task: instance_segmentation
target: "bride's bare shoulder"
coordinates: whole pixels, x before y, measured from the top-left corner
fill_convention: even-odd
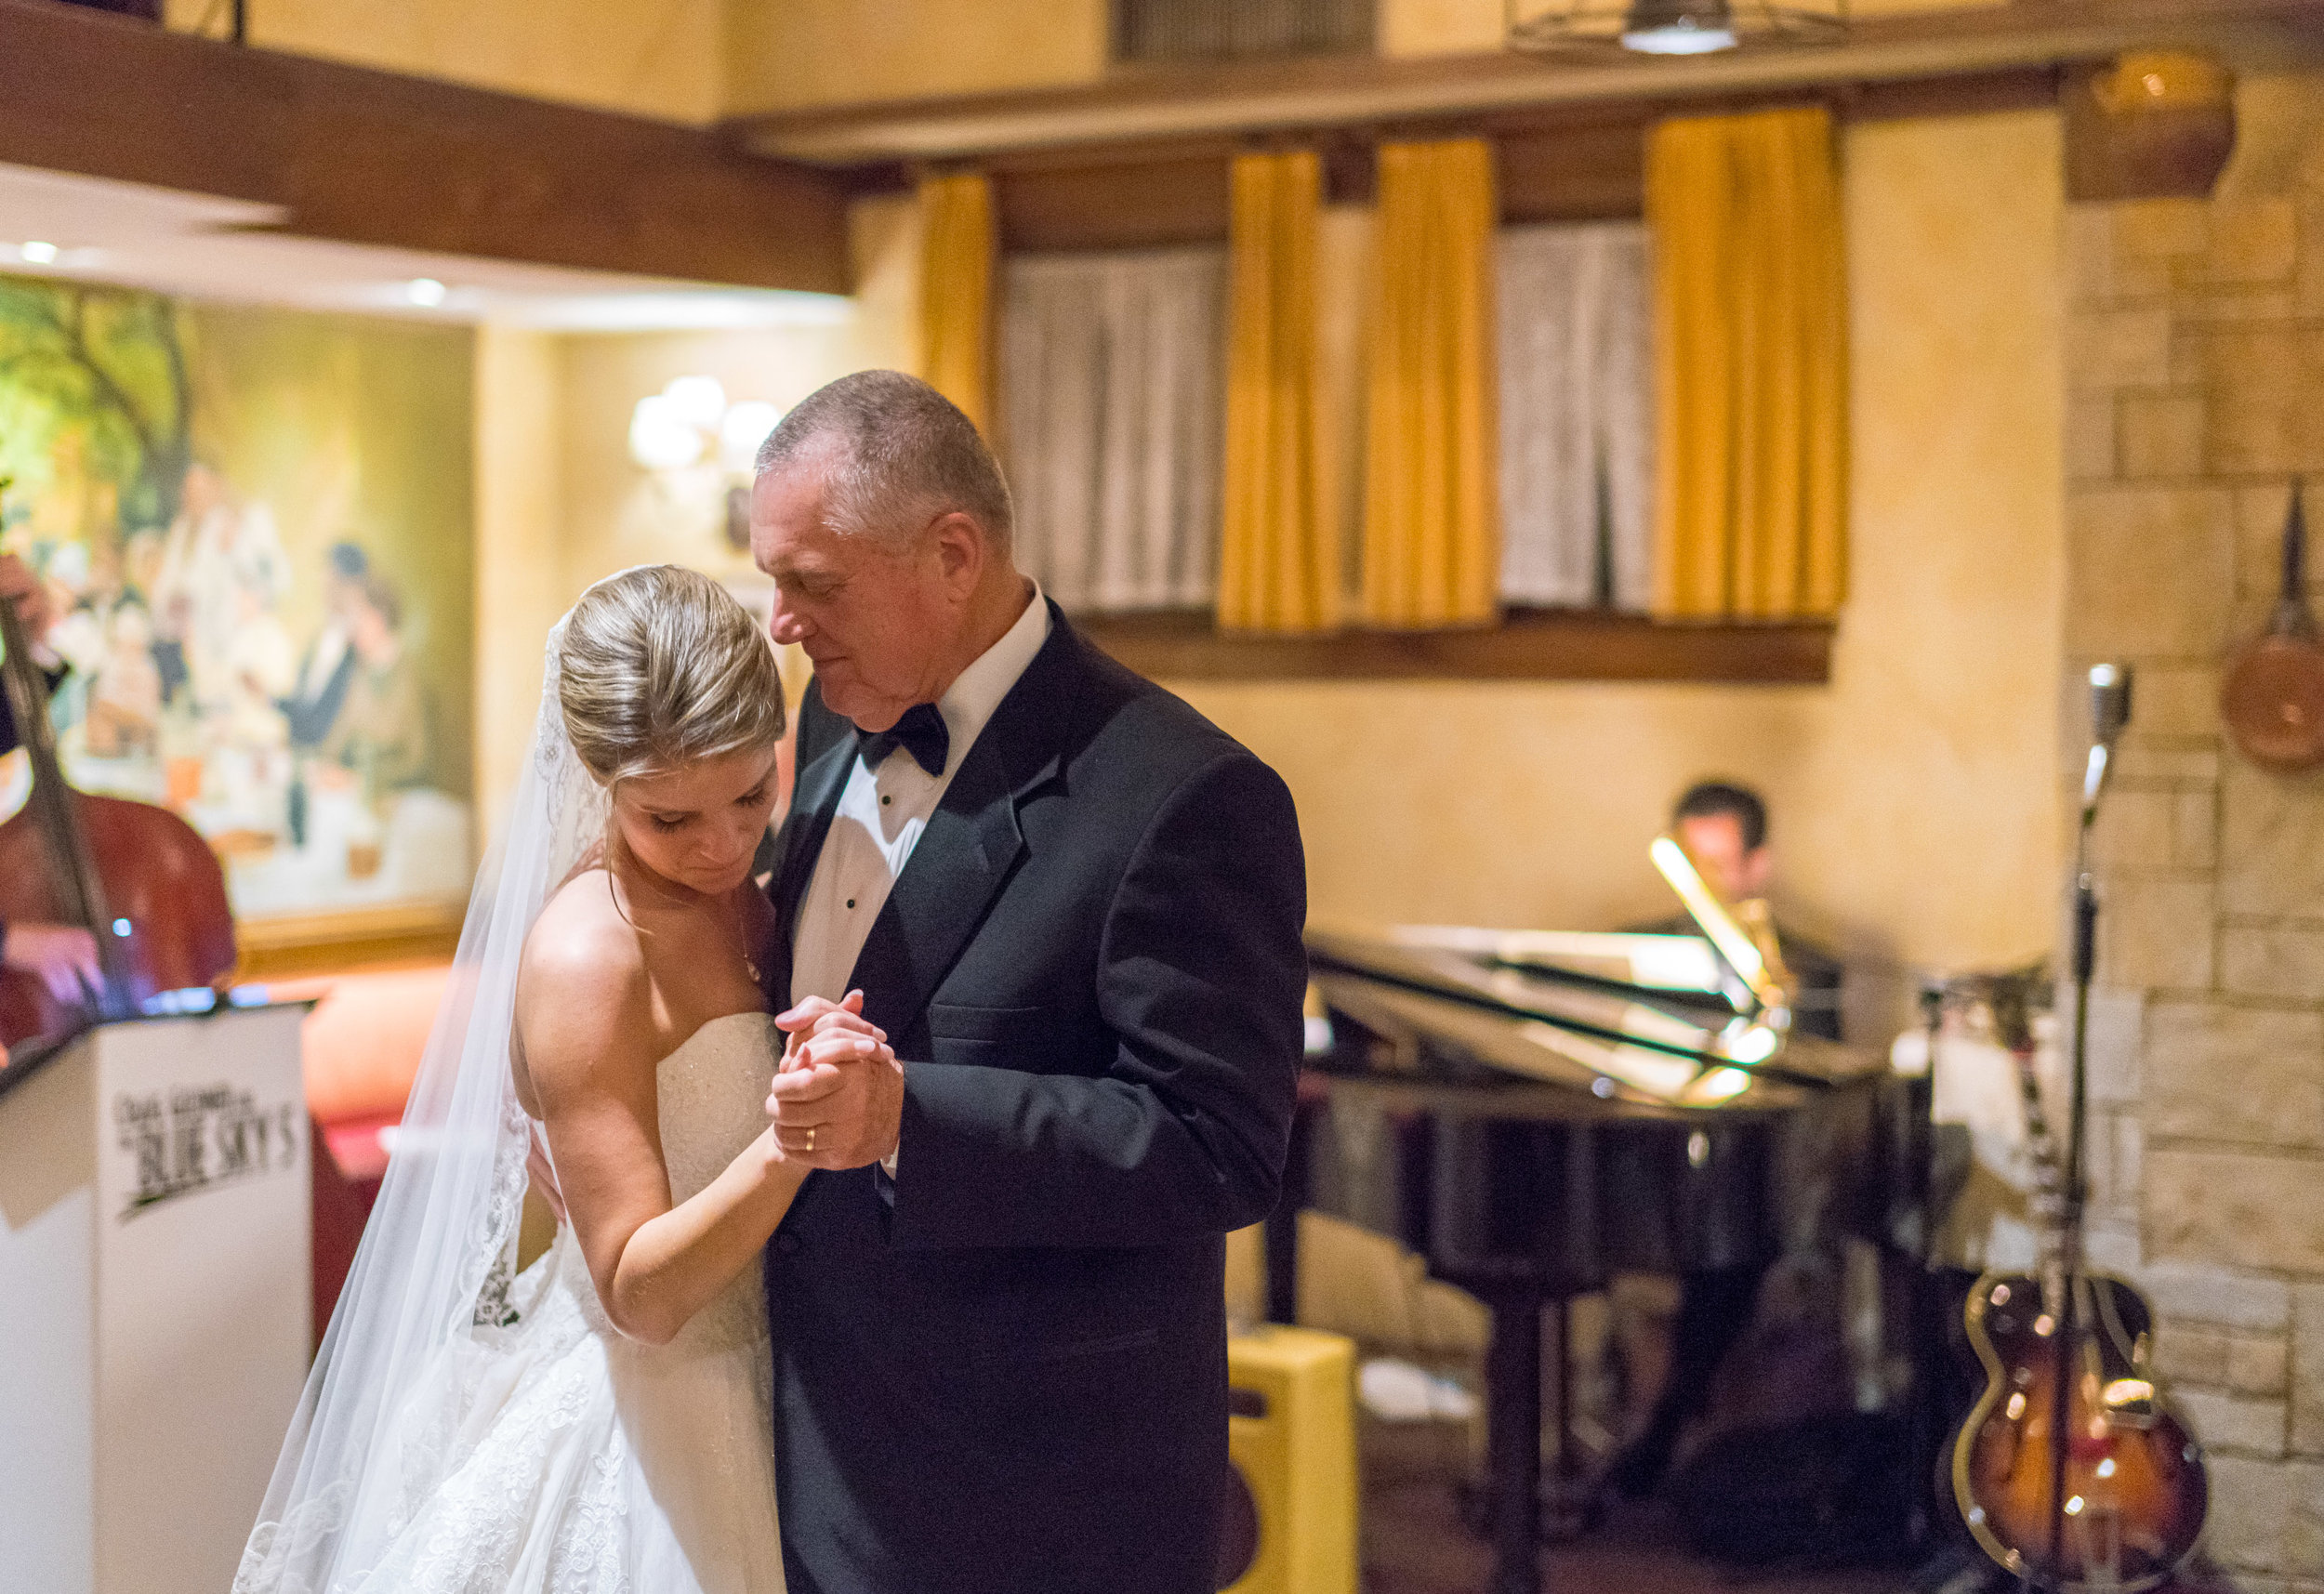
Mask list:
[[[520,980],[537,979],[561,983],[572,979],[597,985],[643,968],[643,954],[639,932],[617,904],[609,875],[602,869],[588,869],[574,876],[553,895],[535,920],[523,946]]]
[[[565,883],[542,910],[526,939],[518,973],[517,1018],[523,1053],[537,1067],[546,1055],[565,1049],[556,1043],[613,1032],[632,1033],[638,1006],[649,1001],[644,955],[637,928],[621,913],[603,870],[588,870]]]

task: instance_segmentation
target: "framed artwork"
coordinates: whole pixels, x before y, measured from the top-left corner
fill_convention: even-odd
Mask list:
[[[472,701],[471,337],[465,328],[181,301],[152,294],[28,279],[0,279],[0,472],[12,477],[0,547],[23,557],[47,584],[59,619],[47,640],[68,669],[50,704],[68,777],[84,789],[163,804],[188,819],[220,856],[245,945],[398,935],[461,914],[474,865],[469,724]],[[0,818],[21,806],[27,780],[20,754],[0,764]]]

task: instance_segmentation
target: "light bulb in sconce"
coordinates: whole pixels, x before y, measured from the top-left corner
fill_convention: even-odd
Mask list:
[[[628,449],[633,461],[641,468],[651,471],[681,469],[697,464],[703,458],[706,443],[705,431],[691,421],[681,407],[664,393],[640,398],[634,408],[628,433]]]
[[[781,419],[783,414],[774,404],[762,401],[747,400],[735,402],[726,411],[720,426],[720,452],[721,467],[731,474],[746,477],[752,474],[759,448]]]
[[[706,433],[715,434],[727,409],[727,397],[722,385],[717,378],[706,375],[687,375],[673,379],[664,387],[662,396],[689,425]]]

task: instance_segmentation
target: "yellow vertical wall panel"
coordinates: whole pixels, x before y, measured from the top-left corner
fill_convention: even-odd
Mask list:
[[[1376,627],[1411,629],[1488,624],[1497,618],[1499,552],[1494,267],[1498,214],[1491,147],[1481,138],[1382,145],[1380,153],[1380,242],[1368,377],[1362,589],[1365,622]]]
[[[1844,595],[1846,573],[1846,295],[1836,146],[1829,111],[1811,108],[1661,122],[1648,135],[1645,207],[1653,244],[1657,419],[1657,612],[1668,618],[1789,619],[1834,615]]]
[[[1317,402],[1316,260],[1321,193],[1320,160],[1312,150],[1238,155],[1231,172],[1229,335],[1218,621],[1222,629],[1302,634],[1329,628],[1337,619],[1338,553],[1325,498]]]
[[[960,172],[928,176],[918,190],[922,211],[921,376],[959,407],[990,440],[993,407],[994,280],[997,267],[997,237],[991,181],[983,172]]]

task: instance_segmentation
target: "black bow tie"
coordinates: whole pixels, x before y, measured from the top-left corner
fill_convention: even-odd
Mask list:
[[[876,771],[897,747],[903,746],[931,777],[941,776],[948,759],[949,730],[934,705],[919,704],[907,710],[891,729],[878,732],[856,731],[858,752],[866,769]]]

